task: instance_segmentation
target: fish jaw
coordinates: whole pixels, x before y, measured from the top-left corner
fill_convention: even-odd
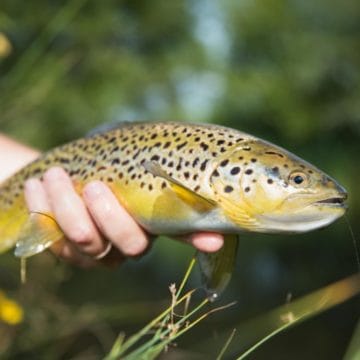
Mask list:
[[[307,232],[328,226],[339,218],[343,216],[347,208],[345,201],[347,197],[346,191],[340,193],[330,194],[312,201],[307,205],[296,211],[290,211],[278,213],[257,215],[257,219],[259,224],[259,231],[268,232],[297,233]],[[291,201],[297,201],[294,197]]]

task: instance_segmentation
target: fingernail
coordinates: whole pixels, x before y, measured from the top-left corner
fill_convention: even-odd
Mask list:
[[[214,233],[199,233],[201,234],[196,234],[192,235],[192,243],[194,246],[202,251],[209,252],[215,252],[219,250],[220,250],[223,245],[223,240],[224,242],[222,235]]]

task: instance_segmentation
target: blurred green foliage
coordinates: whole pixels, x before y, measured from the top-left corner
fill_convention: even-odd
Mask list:
[[[350,191],[349,219],[355,235],[359,237],[360,195],[358,184],[360,179],[360,3],[355,0],[316,0],[311,2],[296,0],[201,0],[197,1],[93,0],[35,0],[29,1],[1,0],[0,9],[0,130],[43,150],[81,136],[100,123],[116,120],[176,120],[213,122],[245,130],[281,145],[312,162],[336,178]],[[22,303],[27,313],[25,322],[17,328],[0,325],[0,349],[8,358],[27,359],[96,359],[107,351],[120,330],[130,332],[140,327],[158,312],[168,295],[167,286],[180,278],[191,250],[164,238],[143,261],[130,263],[115,271],[97,269],[85,271],[58,263],[48,254],[30,261],[29,282],[24,288],[18,285],[17,263],[10,254],[2,257],[0,265],[0,287]],[[238,299],[238,307],[213,317],[194,334],[179,340],[180,346],[191,349],[208,339],[207,346],[196,349],[203,354],[222,347],[216,341],[216,333],[245,319],[285,302],[287,294],[300,295],[357,271],[354,249],[346,222],[340,221],[326,230],[294,237],[243,235],[237,271],[225,299]],[[253,356],[257,359],[340,359],[344,353],[359,314],[357,299],[274,339]]]

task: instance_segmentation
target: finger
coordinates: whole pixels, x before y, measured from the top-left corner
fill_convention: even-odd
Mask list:
[[[217,233],[209,232],[204,232],[200,233],[196,233],[183,237],[182,239],[194,246],[199,251],[211,253],[220,250],[223,245],[224,241],[224,239],[222,235]]]
[[[39,179],[31,178],[25,182],[25,191],[24,193],[27,206],[30,212],[51,213],[51,208],[47,196],[46,192],[42,183]],[[63,258],[69,262],[83,267],[87,267],[91,266],[93,261],[89,258],[82,255],[77,251],[74,246],[67,242],[63,239],[53,244],[50,249],[55,255]]]
[[[102,239],[85,206],[81,198],[76,192],[70,178],[62,168],[55,167],[48,170],[44,175],[44,185],[46,193],[48,197],[51,208],[59,225],[68,239],[78,246],[80,250],[90,256],[95,256],[105,250],[106,244]]]
[[[40,180],[35,178],[31,178],[26,181],[24,189],[25,200],[29,211],[31,212],[50,213],[51,211],[50,204],[49,204],[45,190]]]
[[[86,204],[91,214],[97,225],[104,235],[126,256],[137,256],[144,252],[149,243],[148,239],[145,233],[135,221],[119,203],[117,199],[110,189],[106,185],[99,181],[93,181],[85,186],[83,190],[83,196]]]

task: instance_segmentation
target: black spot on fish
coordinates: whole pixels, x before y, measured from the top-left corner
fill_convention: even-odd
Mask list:
[[[196,157],[193,162],[192,166],[195,167],[196,167],[200,160],[198,157]]]
[[[137,159],[137,158],[139,155],[141,151],[139,150],[133,155],[132,159],[134,160]]]
[[[268,184],[273,184],[274,180],[273,182],[273,179],[269,178],[267,181]]]
[[[240,167],[233,167],[230,172],[232,176],[233,175],[236,175],[240,173]]]
[[[218,146],[223,145],[225,142],[225,140],[218,140],[217,143]]]
[[[244,191],[247,192],[249,192],[250,191],[250,187],[245,187]]]
[[[201,148],[205,151],[210,147],[205,143],[203,141],[200,145]]]
[[[231,193],[234,189],[232,186],[228,185],[226,187],[225,185],[224,192],[227,193]]]
[[[180,150],[187,145],[188,142],[186,140],[184,143],[177,145],[176,149],[177,147],[177,150]]]
[[[118,148],[120,147],[116,146],[113,148],[112,149],[110,153],[111,154],[112,154],[120,149]]]
[[[220,175],[217,169],[215,169],[212,174],[211,176],[214,177],[218,177]]]
[[[251,161],[252,163],[256,163],[257,161],[257,159],[256,158],[252,158]]]
[[[229,162],[229,161],[230,160],[226,159],[222,161],[221,160],[220,165],[221,167],[225,167]]]
[[[184,172],[184,175],[185,179],[189,179],[190,175],[190,173],[188,172]]]
[[[252,169],[247,169],[245,172],[245,174],[250,175],[254,172],[253,171]]]
[[[271,151],[266,151],[265,154],[274,155],[282,158],[285,157],[281,154],[277,152]]]
[[[200,170],[203,171],[206,169],[206,166],[209,160],[207,159],[205,160],[204,160],[200,167]]]
[[[150,160],[154,161],[158,161],[160,159],[159,155],[153,155]]]
[[[112,160],[111,165],[121,164],[120,163],[120,162],[119,158],[116,158]]]

